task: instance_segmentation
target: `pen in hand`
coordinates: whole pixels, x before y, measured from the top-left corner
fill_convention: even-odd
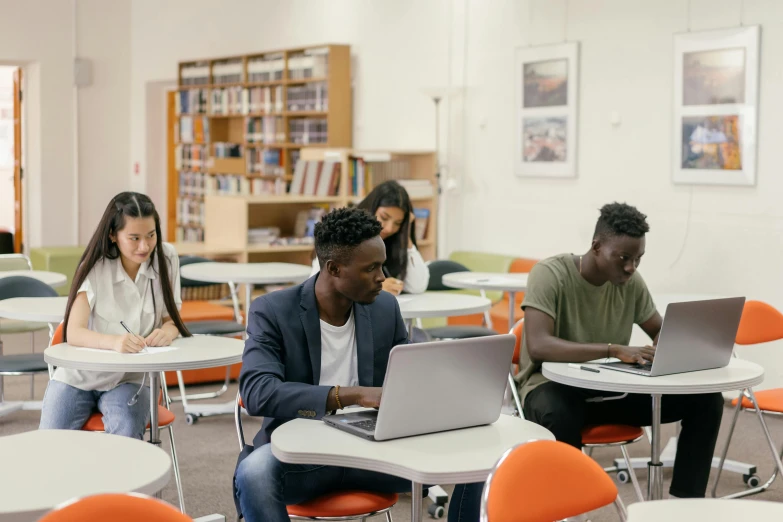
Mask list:
[[[139,340],[146,349],[147,346],[146,341],[141,337],[131,331],[124,322],[125,321],[120,321],[121,326],[132,336]]]

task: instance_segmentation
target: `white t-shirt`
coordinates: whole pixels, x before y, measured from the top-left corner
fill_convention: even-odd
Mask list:
[[[349,318],[343,326],[336,327],[320,319],[321,341],[321,367],[319,385],[324,386],[333,386],[338,385],[348,387],[359,385],[358,372],[357,346],[353,308]]]
[[[95,264],[78,291],[86,293],[90,309],[88,329],[103,334],[122,335],[126,333],[120,323],[122,319],[132,332],[144,337],[162,324],[162,318],[169,315],[165,306],[160,279],[158,275],[158,261],[156,257],[153,268],[149,260],[140,266],[135,281],[130,278],[122,266],[120,258],[112,260],[105,258]],[[128,373],[100,372],[68,369],[60,367],[54,373],[53,379],[86,391],[108,391],[125,382],[141,383],[142,373]],[[176,306],[179,311],[182,305],[178,256],[173,246],[164,242],[162,248],[168,262],[169,274]]]

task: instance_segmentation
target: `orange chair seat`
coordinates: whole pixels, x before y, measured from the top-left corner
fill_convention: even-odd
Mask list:
[[[597,444],[609,444],[627,442],[634,440],[643,435],[643,428],[627,425],[620,425],[610,424],[608,425],[588,426],[582,429],[581,433],[582,437],[582,443],[586,445]]]
[[[289,515],[303,517],[343,517],[375,512],[389,508],[398,501],[398,494],[388,494],[359,491],[344,491],[324,495],[308,502],[287,507]]]
[[[754,392],[758,405],[761,410],[779,413],[783,413],[783,388],[778,388],[776,389],[772,389]],[[743,397],[742,407],[745,408],[753,409],[753,403],[749,398]],[[736,406],[737,402],[736,397],[732,402],[732,406]]]
[[[105,429],[102,418],[102,414],[100,412],[92,414],[82,428],[82,430],[87,431],[103,432]],[[159,426],[162,427],[167,426],[173,423],[175,419],[175,415],[170,411],[162,406],[158,406],[158,410]],[[147,425],[147,429],[151,428],[149,422]]]
[[[220,320],[234,321],[234,312],[232,307],[215,304],[207,301],[183,301],[180,313],[182,319],[184,323],[195,321]]]

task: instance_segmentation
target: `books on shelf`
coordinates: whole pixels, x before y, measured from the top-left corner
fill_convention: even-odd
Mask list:
[[[180,115],[175,134],[179,136],[179,143],[186,144],[194,143],[199,144],[207,143],[210,139],[209,132],[209,121],[206,116]]]
[[[433,197],[435,193],[434,187],[431,180],[413,179],[398,179],[397,181],[406,191],[411,199],[421,199]]]
[[[203,61],[205,62],[200,62],[182,65],[180,69],[180,84],[187,86],[206,85],[210,83],[210,67],[209,62]]]
[[[248,77],[248,82],[254,83],[259,82],[263,82],[278,81],[283,79],[283,74],[285,66],[285,59],[283,53],[276,53],[250,58],[247,65]]]
[[[252,87],[248,89],[248,108],[250,113],[257,113],[261,112],[268,113],[277,113],[283,111],[283,86],[267,86],[265,87]]]
[[[280,227],[260,227],[258,228],[253,228],[248,230],[248,244],[256,245],[265,244],[270,244],[280,236]]]
[[[216,62],[212,65],[213,84],[240,83],[244,81],[243,63],[242,59],[235,59]]]
[[[327,123],[327,118],[295,118],[289,120],[289,138],[292,143],[305,145],[309,144],[324,143],[328,142]]]
[[[240,175],[213,175],[207,180],[205,188],[206,194],[223,195],[280,195],[285,193],[285,184],[282,178],[274,180],[267,180],[256,178],[250,178]]]
[[[248,148],[246,153],[247,161],[247,173],[265,176],[283,176],[285,173],[282,163],[282,152],[280,149]]]
[[[212,89],[210,96],[210,113],[213,115],[235,115],[247,114],[249,110],[249,95],[248,90],[240,86],[229,87],[216,89]]]
[[[289,189],[289,194],[296,195],[321,196],[335,196],[339,193],[340,171],[340,163],[334,160],[318,161],[313,160],[307,161],[300,160],[296,164],[292,180]]]
[[[287,88],[287,111],[291,112],[302,111],[328,111],[328,91],[327,82],[314,82],[298,86],[291,86]]]
[[[208,146],[195,144],[180,144],[175,147],[175,169],[179,171],[184,170],[202,170],[205,166],[208,155]]]
[[[410,179],[410,163],[404,160],[376,161],[370,161],[370,156],[366,157],[355,157],[350,159],[348,178],[351,195],[363,198],[377,185],[390,180],[395,180],[405,188],[411,198],[427,198],[434,196],[434,188],[431,180],[423,179]]]
[[[415,235],[417,241],[421,241],[425,238],[429,224],[430,210],[426,208],[414,208],[413,211],[415,218],[414,226],[415,225],[414,231]]]
[[[175,112],[177,115],[186,114],[203,114],[207,112],[207,107],[208,91],[205,89],[189,89],[178,91],[175,97]]]
[[[176,228],[175,237],[176,242],[204,242],[204,229],[180,225]]]
[[[241,158],[243,155],[243,146],[237,143],[223,142],[213,142],[214,157],[219,158]]]
[[[246,118],[246,122],[245,141],[249,143],[273,144],[284,143],[286,139],[284,121],[282,117],[278,116],[265,116],[261,117],[256,117]]]
[[[326,47],[321,48],[309,49],[300,54],[293,54],[289,56],[288,63],[288,77],[292,80],[326,77],[328,73],[329,49]]]

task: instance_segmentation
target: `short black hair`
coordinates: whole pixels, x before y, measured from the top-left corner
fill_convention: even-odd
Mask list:
[[[365,210],[355,207],[336,209],[326,214],[320,222],[314,226],[315,251],[321,267],[325,266],[328,259],[344,264],[348,262],[353,251],[356,247],[365,241],[380,235],[382,227],[379,221]]]
[[[645,235],[649,230],[649,225],[646,220],[646,216],[634,207],[625,203],[614,202],[603,206],[600,210],[600,215],[595,228],[594,239],[616,236],[629,236],[635,238],[639,238]]]

